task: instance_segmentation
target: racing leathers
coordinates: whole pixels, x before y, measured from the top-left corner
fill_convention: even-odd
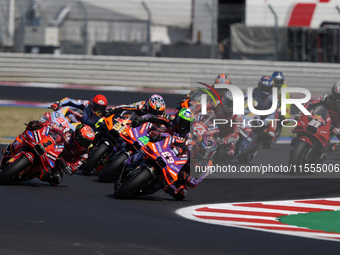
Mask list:
[[[127,110],[135,112],[137,115],[141,116],[147,114],[147,112],[146,101],[141,101],[126,105],[122,105],[112,108],[107,109],[105,115],[108,116],[109,116],[119,111]]]
[[[80,100],[72,99],[68,97],[66,97],[61,100],[51,105],[52,109],[54,109],[55,105],[57,105],[56,110],[60,107],[70,106],[75,107],[83,111],[82,121],[81,122],[95,129],[95,125],[101,117],[96,116],[92,113],[89,100]]]
[[[262,92],[257,88],[256,87],[253,91],[253,100],[254,108],[258,110],[267,110],[271,108],[273,102],[273,98],[271,93]],[[276,131],[277,125],[276,120],[278,117],[278,112],[276,109],[274,112],[269,115],[261,115],[260,117],[264,124],[267,130],[267,132],[266,132],[273,142],[276,138]],[[247,100],[247,95],[246,98]]]
[[[178,180],[173,183],[173,184],[169,186],[164,188],[164,191],[171,195],[171,196],[177,200],[181,200],[186,197],[187,193],[187,187],[194,188],[198,185],[199,182],[198,179],[191,177],[190,172],[190,157],[191,139],[189,139],[187,134],[186,138],[179,136],[174,135],[172,138],[173,139],[171,147],[175,154],[180,157],[187,158],[187,162],[181,169],[178,175]],[[166,132],[154,131],[149,131],[150,141],[154,142],[158,141],[170,136],[170,134]]]
[[[325,106],[329,114],[331,119],[331,123],[333,127],[333,130],[330,130],[338,137],[340,137],[340,111],[335,108],[332,101],[331,96],[330,94],[325,94],[325,95],[312,98],[309,102],[306,103],[304,107],[307,109],[310,109],[316,107],[317,105],[321,105]],[[302,115],[298,114],[297,118]]]
[[[213,110],[216,116],[215,119],[219,119],[228,122],[225,124],[218,124],[219,133],[218,137],[219,143],[223,146],[224,150],[224,155],[230,157],[235,155],[235,146],[239,139],[239,132],[242,127],[243,119],[243,115],[235,115],[226,113],[218,100],[215,107],[214,102],[208,101],[207,108],[208,112],[209,111]],[[200,104],[199,106],[195,109],[196,113],[201,111]],[[251,127],[250,130],[245,130],[251,132]],[[248,129],[246,126],[244,129]]]
[[[72,141],[72,135],[69,131],[69,129],[55,123],[47,121],[40,121],[37,120],[28,122],[26,129],[31,131],[39,129],[45,126],[50,126],[50,133],[56,141],[56,143],[64,143],[64,150],[59,156],[56,162],[56,166],[50,171],[41,176],[41,181],[48,182],[53,186],[55,186],[62,182],[63,176],[63,172],[69,175],[71,175],[83,164],[87,157],[87,149],[82,150],[80,151],[73,146]],[[13,153],[17,148],[21,146],[19,141],[16,140],[6,148],[3,153],[6,154],[8,150],[8,152]]]

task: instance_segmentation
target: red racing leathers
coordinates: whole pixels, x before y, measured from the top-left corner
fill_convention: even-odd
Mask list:
[[[57,143],[60,142],[64,143],[64,149],[58,158],[58,162],[53,170],[45,175],[42,176],[41,180],[49,182],[51,185],[55,185],[59,184],[62,180],[62,176],[63,172],[69,175],[73,174],[83,163],[87,157],[87,148],[83,148],[82,150],[77,149],[73,144],[73,140],[72,135],[67,128],[61,125],[51,122],[47,121],[31,121],[27,126],[27,130],[34,130],[39,129],[45,126],[50,126],[51,128],[50,132],[54,137]],[[21,146],[22,146],[18,140],[16,140],[6,148],[3,153],[7,153],[5,152],[9,149],[12,153],[16,150]]]
[[[309,109],[320,104],[324,105],[328,111],[329,114],[334,128],[333,132],[337,135],[339,135],[337,133],[340,129],[340,110],[337,110],[334,106],[331,97],[332,96],[328,94],[324,94],[326,95],[315,97],[313,97],[310,101],[306,103],[304,107],[307,109]],[[298,117],[301,115],[300,114],[296,116]]]

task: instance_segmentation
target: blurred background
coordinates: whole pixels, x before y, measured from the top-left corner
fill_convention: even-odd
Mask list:
[[[340,35],[339,31],[340,17],[340,1],[332,0],[250,0],[127,0],[123,1],[101,0],[0,0],[0,51],[28,53],[69,54],[125,56],[143,56],[189,58],[238,59],[317,62],[340,63]]]

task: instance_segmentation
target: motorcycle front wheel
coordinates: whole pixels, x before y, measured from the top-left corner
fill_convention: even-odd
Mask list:
[[[290,152],[289,157],[289,165],[297,166],[298,165],[303,165],[306,163],[311,163],[312,157],[312,147],[307,143],[301,140],[297,140],[294,144],[294,146]]]
[[[98,179],[99,181],[104,183],[113,182],[115,178],[118,178],[123,168],[125,160],[128,159],[128,155],[126,153],[122,152],[120,153],[119,153],[109,161],[99,174]]]
[[[141,189],[146,186],[151,182],[153,177],[148,169],[144,167],[142,167],[134,172],[130,178],[125,181],[116,189],[114,193],[114,197],[117,199],[127,199],[132,198],[134,194],[138,194]]]
[[[98,166],[100,161],[105,157],[108,152],[109,152],[110,148],[108,145],[103,142],[100,142],[93,150],[90,154],[89,157],[84,164],[82,168],[82,174],[86,176],[90,175],[93,171],[95,171]]]
[[[8,165],[8,166],[1,170],[0,175],[0,184],[3,185],[8,185],[16,183],[17,180],[21,171],[30,165],[30,161],[25,156],[21,156],[20,158],[15,161],[15,162]]]

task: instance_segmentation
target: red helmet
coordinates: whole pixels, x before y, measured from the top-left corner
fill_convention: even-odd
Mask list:
[[[164,112],[166,108],[166,105],[164,100],[162,96],[155,94],[153,94],[149,99],[146,104],[147,104],[147,112],[156,115],[162,115]]]
[[[107,101],[106,97],[100,94],[98,94],[91,99],[90,104],[91,110],[94,115],[98,117],[101,117],[105,112],[107,105]]]
[[[221,74],[217,76],[215,80],[214,84],[230,84],[230,80],[228,76],[225,74]]]
[[[78,150],[82,150],[87,148],[91,145],[95,138],[95,134],[93,130],[90,126],[83,124],[79,124],[76,128],[74,133],[73,134],[73,138],[74,144],[73,144]]]

